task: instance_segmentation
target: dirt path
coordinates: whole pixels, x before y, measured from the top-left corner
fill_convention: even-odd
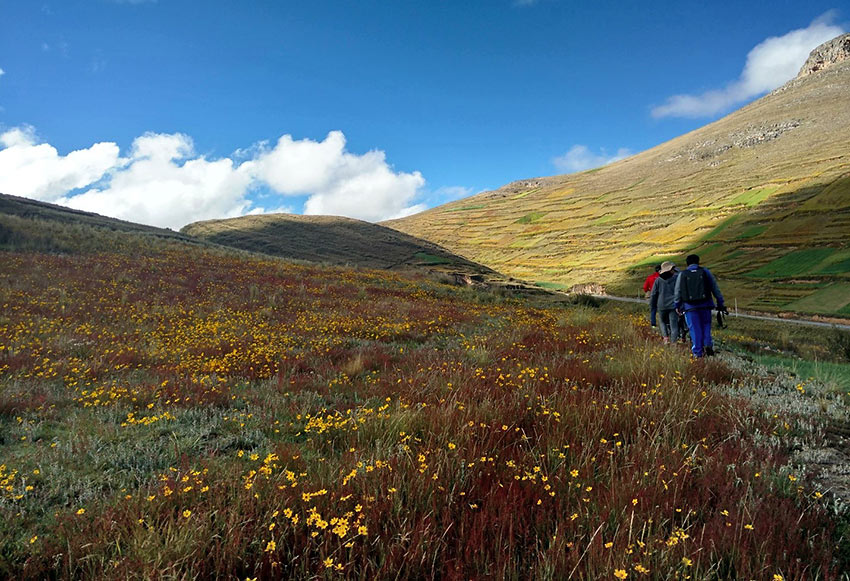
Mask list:
[[[730,312],[730,318],[743,318],[802,325],[826,328],[838,328],[844,330],[850,330],[850,324],[828,321],[821,321],[817,320],[756,314],[748,312],[746,313],[740,312],[734,313]],[[610,295],[598,295],[594,294],[593,296],[599,299],[644,304],[648,305],[649,300],[645,299],[626,297],[621,297]]]

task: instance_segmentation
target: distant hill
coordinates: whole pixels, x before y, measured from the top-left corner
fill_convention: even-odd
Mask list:
[[[391,270],[424,270],[441,272],[464,284],[484,284],[522,288],[522,282],[510,280],[491,269],[455,255],[436,245],[379,225],[341,217],[276,214],[199,222],[184,227],[181,232],[133,223],[25,198],[0,194],[0,250],[81,253],[110,251],[141,252],[147,247],[165,242],[187,243],[192,245],[217,246],[305,261]]]
[[[456,253],[509,274],[552,287],[568,288],[583,284],[600,285],[612,293],[634,296],[650,265],[669,258],[683,264],[684,256],[695,251],[718,276],[729,299],[752,309],[850,316],[850,62],[842,52],[850,43],[850,34],[816,50],[798,77],[768,95],[711,124],[617,163],[575,174],[525,180],[384,224],[439,244]]]
[[[206,245],[206,243],[172,230],[138,224],[52,204],[0,193],[0,249],[13,250],[30,250],[56,252],[69,252],[107,250],[110,245],[117,243],[125,245],[136,243],[141,239],[154,239]],[[134,236],[114,236],[122,233]]]
[[[294,259],[343,265],[358,266],[375,269],[429,269],[481,281],[505,278],[494,270],[458,256],[437,245],[383,226],[349,218],[330,216],[307,216],[287,214],[269,214],[198,222],[185,226],[180,232],[196,238],[226,246]]]

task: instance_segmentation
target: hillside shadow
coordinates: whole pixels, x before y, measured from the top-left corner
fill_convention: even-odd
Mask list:
[[[610,287],[614,294],[635,294],[654,265],[665,260],[671,260],[683,268],[687,254],[699,254],[702,263],[715,273],[728,300],[734,295],[742,306],[756,310],[785,311],[850,317],[850,176],[844,176],[834,181],[821,183],[774,195],[751,207],[744,206],[678,252],[656,255],[631,265]]]
[[[190,225],[185,230],[190,234],[221,245],[297,260],[376,269],[397,269],[423,267],[449,271],[453,270],[491,277],[502,277],[498,272],[452,253],[440,246],[380,225],[340,217],[272,215],[261,217],[250,217]]]

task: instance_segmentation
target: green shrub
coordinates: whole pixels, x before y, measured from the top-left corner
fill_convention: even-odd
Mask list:
[[[850,332],[834,327],[828,339],[829,345],[832,351],[840,358],[846,361],[850,361]]]

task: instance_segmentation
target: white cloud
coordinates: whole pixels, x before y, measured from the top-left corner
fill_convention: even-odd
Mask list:
[[[0,76],[2,76],[6,73],[5,72],[1,67],[0,69]]]
[[[806,28],[794,30],[780,37],[770,37],[760,43],[749,52],[744,68],[739,78],[721,89],[711,90],[698,95],[674,95],[663,105],[653,108],[652,116],[657,118],[670,116],[679,117],[700,117],[713,115],[728,109],[749,99],[775,89],[796,76],[812,50],[822,43],[842,34],[844,30],[839,26],[832,24],[834,13],[830,12],[815,20]]]
[[[56,201],[71,190],[87,186],[101,179],[105,173],[119,164],[119,149],[115,143],[97,143],[86,149],[73,151],[65,156],[60,156],[55,148],[48,144],[37,144],[34,131],[30,126],[10,129],[0,135],[0,192],[52,202]]]
[[[555,158],[551,161],[558,170],[571,173],[598,167],[623,159],[631,155],[633,153],[626,148],[618,148],[616,155],[609,155],[603,148],[599,154],[592,152],[586,145],[574,145],[563,155]]]
[[[306,139],[295,142],[289,134],[282,136],[274,148],[260,153],[251,164],[254,174],[281,195],[310,195],[304,206],[304,214],[321,214],[340,215],[372,221],[377,221],[421,211],[424,207],[411,204],[426,182],[420,173],[395,173],[387,163],[384,152],[375,150],[359,155],[347,152],[345,136],[339,130],[328,134],[324,141],[318,142]]]
[[[177,229],[190,222],[214,218],[234,217],[248,213],[251,203],[245,198],[252,180],[244,165],[236,166],[229,157],[211,161],[201,157],[196,157],[192,140],[184,134],[163,134],[147,133],[133,142],[130,158],[125,166],[114,172],[107,185],[59,200],[63,204],[76,209],[93,212],[132,221]]]
[[[61,156],[53,146],[38,142],[33,129],[25,126],[11,129],[0,135],[0,192],[62,204],[73,208],[150,225],[177,228],[194,221],[268,212],[248,198],[256,188],[266,188],[272,192],[262,198],[278,211],[292,212],[291,205],[283,204],[281,197],[307,196],[303,213],[340,215],[374,221],[408,215],[425,209],[425,205],[413,203],[426,182],[420,173],[395,172],[387,162],[383,151],[372,151],[359,155],[346,151],[344,134],[332,131],[323,141],[295,140],[289,135],[282,136],[273,149],[262,143],[237,151],[239,163],[229,157],[209,159],[196,153],[191,139],[188,135],[148,133],[134,140],[128,157],[122,158],[116,143],[101,143]]]

